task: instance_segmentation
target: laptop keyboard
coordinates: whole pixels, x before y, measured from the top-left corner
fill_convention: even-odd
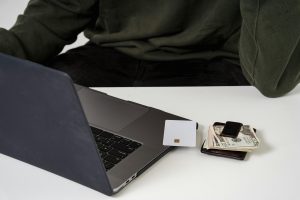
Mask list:
[[[101,154],[101,155],[106,171],[110,170],[112,168],[123,159],[133,152],[138,148],[142,145],[141,144],[137,142],[131,140],[114,134],[106,131],[101,130],[97,128],[91,127],[91,129],[98,147],[98,149]]]

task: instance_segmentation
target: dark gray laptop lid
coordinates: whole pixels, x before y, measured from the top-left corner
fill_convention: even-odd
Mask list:
[[[0,90],[1,94],[0,103],[0,152],[4,154],[36,166],[64,177],[109,195],[113,193],[106,174],[105,169],[101,161],[94,141],[71,80],[66,74],[53,70],[37,64],[0,54]]]

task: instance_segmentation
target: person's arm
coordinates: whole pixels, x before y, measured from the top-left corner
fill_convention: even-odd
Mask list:
[[[281,1],[273,0],[241,0],[241,11],[243,22],[242,22],[240,42],[239,46],[240,62],[245,75],[252,84],[259,89],[262,94],[269,97],[276,97],[284,95],[295,87],[300,81],[300,6],[298,0]]]
[[[28,5],[23,14],[18,16],[17,22],[15,24],[10,30],[0,29],[0,52],[37,62],[43,62],[58,54],[66,44],[70,44],[76,40],[78,34],[86,28],[95,18],[98,14],[98,0],[30,0]]]

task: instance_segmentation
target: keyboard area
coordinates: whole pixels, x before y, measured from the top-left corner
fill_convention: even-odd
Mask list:
[[[141,146],[141,143],[122,137],[106,131],[93,127],[91,127],[92,132],[102,159],[105,167],[107,171],[111,169],[118,163],[132,153]]]

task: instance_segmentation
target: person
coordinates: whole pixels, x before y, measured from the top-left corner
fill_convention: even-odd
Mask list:
[[[253,85],[264,95],[270,97],[279,97],[290,91],[299,83],[300,77],[300,23],[300,0],[281,1],[277,0],[233,0],[229,1],[219,0],[123,0],[30,0],[23,14],[19,16],[14,26],[10,30],[0,29],[0,52],[37,62],[69,73],[75,82],[87,86],[155,86],[166,85],[170,86],[185,85]],[[83,31],[89,40],[87,44],[59,55],[65,45],[70,44],[75,41],[78,34]]]

